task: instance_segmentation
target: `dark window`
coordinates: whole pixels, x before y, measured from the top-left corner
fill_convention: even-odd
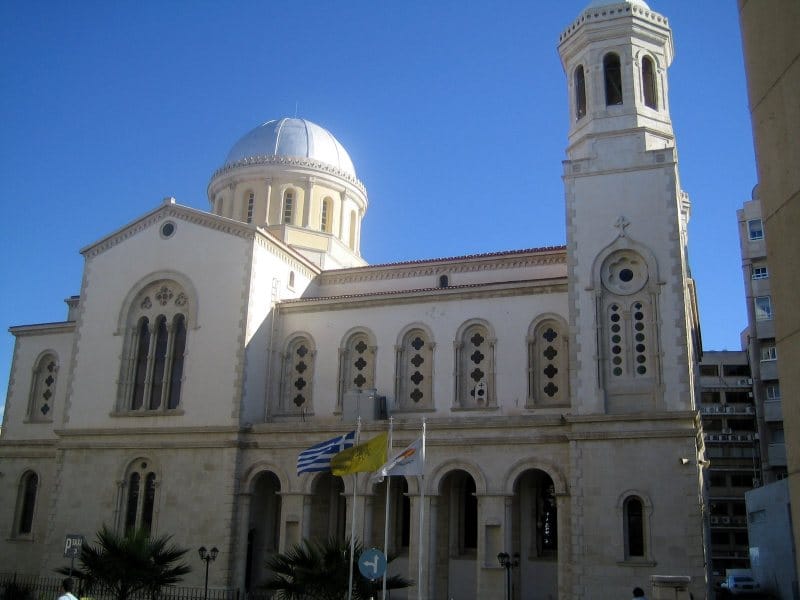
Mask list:
[[[636,497],[630,497],[625,502],[625,512],[628,557],[644,557],[644,529],[643,508],[642,501]]]
[[[439,286],[440,288],[444,288],[448,287],[449,283],[449,279],[447,275],[441,275],[439,278]]]
[[[576,69],[574,75],[575,97],[575,102],[576,120],[586,116],[586,98],[585,75],[583,66],[579,65]]]
[[[172,364],[170,376],[170,388],[167,403],[167,408],[172,409],[176,408],[179,402],[182,382],[182,375],[183,369],[186,338],[186,325],[184,316],[179,314],[175,316],[173,321],[174,341],[172,353]]]
[[[22,484],[21,497],[22,503],[20,513],[18,533],[25,535],[32,533],[32,529],[35,505],[38,487],[38,477],[34,472],[29,472],[23,477]]]
[[[700,374],[703,376],[719,376],[719,370],[718,365],[712,364],[710,365],[700,365]]]
[[[150,394],[149,408],[152,410],[159,408],[163,389],[167,351],[167,346],[168,336],[166,322],[166,318],[162,315],[156,319],[154,352],[154,360],[152,378],[152,383]]]
[[[646,106],[654,109],[658,109],[657,90],[654,65],[652,59],[646,56],[642,61],[642,81],[644,100]]]
[[[139,322],[137,340],[137,348],[135,361],[134,386],[132,398],[131,408],[135,410],[141,408],[143,402],[150,340],[149,323],[147,318],[142,318]]]
[[[478,520],[477,500],[475,483],[471,476],[465,477],[463,502],[463,515],[464,519],[463,524],[463,546],[464,550],[473,550],[477,549]]]
[[[603,62],[606,101],[606,105],[619,105],[623,104],[620,57],[616,54],[610,53],[604,57]]]
[[[139,473],[132,473],[129,479],[127,508],[126,512],[125,529],[126,534],[136,529],[137,514],[139,502],[140,484],[140,477]]]
[[[740,365],[723,365],[723,375],[727,377],[731,376],[750,377],[751,374],[749,366],[745,364]]]

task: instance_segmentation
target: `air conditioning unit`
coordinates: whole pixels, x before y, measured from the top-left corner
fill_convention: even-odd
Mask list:
[[[742,386],[750,386],[754,383],[753,382],[752,378],[745,378],[737,380],[737,385]]]
[[[359,416],[365,422],[384,420],[388,418],[387,402],[385,396],[378,395],[376,389],[369,389],[365,390],[355,390],[344,393],[341,417],[343,422],[356,422]]]

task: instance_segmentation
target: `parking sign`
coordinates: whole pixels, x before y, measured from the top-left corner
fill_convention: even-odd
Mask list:
[[[76,558],[80,556],[80,552],[85,538],[79,534],[67,534],[65,538],[64,557],[67,558]]]

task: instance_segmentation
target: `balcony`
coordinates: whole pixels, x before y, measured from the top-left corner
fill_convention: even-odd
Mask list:
[[[707,443],[729,443],[733,442],[742,443],[751,443],[756,439],[755,434],[751,433],[706,433],[704,438]]]

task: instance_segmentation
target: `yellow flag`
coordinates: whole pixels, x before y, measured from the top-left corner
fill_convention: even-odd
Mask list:
[[[358,472],[369,472],[378,470],[387,460],[387,449],[388,433],[382,433],[367,442],[351,447],[336,454],[331,460],[331,470],[333,475],[341,476]]]

